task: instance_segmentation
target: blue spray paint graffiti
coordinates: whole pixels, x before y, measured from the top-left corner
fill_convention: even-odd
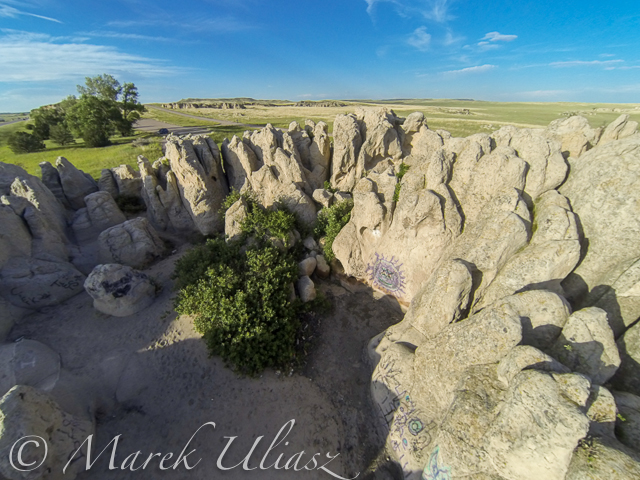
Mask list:
[[[429,461],[424,470],[422,476],[422,480],[451,480],[451,473],[450,475],[451,467],[442,467],[438,465],[439,446],[436,446],[430,457]]]

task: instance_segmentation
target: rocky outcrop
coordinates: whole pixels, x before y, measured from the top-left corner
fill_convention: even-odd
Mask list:
[[[85,277],[72,265],[54,258],[50,260],[18,257],[8,261],[0,272],[0,292],[9,302],[18,307],[30,309],[37,309],[48,306],[56,305],[81,292]]]
[[[129,197],[139,197],[142,186],[142,181],[140,177],[140,172],[136,171],[129,165],[121,165],[110,170],[117,187],[118,195]]]
[[[60,355],[44,344],[33,340],[24,339],[18,342],[11,343],[0,346],[0,395],[4,395],[16,385],[26,385],[44,391],[51,391],[55,386],[60,376],[61,363]]]
[[[242,197],[225,212],[225,234],[227,241],[232,241],[240,238],[242,234],[242,224],[248,215],[248,205],[245,199]]]
[[[208,136],[188,136],[184,138],[173,136],[167,137],[166,155],[176,179],[183,205],[191,217],[198,230],[204,235],[208,235],[223,231],[224,225],[219,214],[219,210],[225,197],[228,193],[228,186],[227,181],[223,173],[217,145]]]
[[[119,208],[114,199],[107,191],[99,191],[85,197],[86,208],[77,210],[72,221],[72,227],[77,241],[81,243],[94,240],[99,236],[101,232],[113,226],[118,225],[126,221],[126,217]]]
[[[555,120],[549,124],[546,130],[550,137],[554,138],[560,142],[562,152],[565,157],[578,157],[598,144],[603,131],[602,127],[595,129],[590,127],[588,120],[584,117],[575,115],[566,118]]]
[[[110,228],[102,232],[98,238],[99,258],[101,263],[118,263],[136,268],[143,268],[161,256],[165,253],[165,246],[155,230],[145,218],[136,218]]]
[[[616,389],[630,392],[636,395],[640,396],[640,323],[637,323],[628,330],[616,341],[621,360],[620,367],[613,378],[612,382]]]
[[[635,167],[640,161],[640,136],[636,135],[613,142],[603,142],[580,157],[572,166],[571,175],[559,191],[569,199],[573,210],[580,220],[580,225],[584,238],[581,262],[562,284],[567,294],[567,298],[581,308],[587,306],[597,306],[604,309],[607,313],[616,337],[620,336],[640,315],[640,204],[637,200],[637,186],[640,181],[640,171]]]
[[[621,115],[607,126],[604,130],[599,140],[599,145],[603,145],[613,141],[625,138],[635,134],[638,130],[638,122],[629,120],[629,115],[624,114]]]
[[[70,415],[62,410],[47,394],[29,386],[20,385],[11,389],[0,401],[0,429],[3,433],[0,437],[0,474],[11,480],[30,478],[46,478],[51,480],[74,479],[85,467],[84,462],[71,462],[63,475],[63,470],[69,460],[69,455],[78,450],[88,437],[94,433],[94,426],[90,421]],[[26,449],[22,457],[24,464],[36,466],[42,462],[38,468],[29,473],[29,477],[23,476],[23,472],[19,472],[10,464],[10,452],[13,445],[26,435],[40,438],[38,448]],[[43,461],[41,441],[47,442],[48,453]],[[86,456],[86,444],[77,455]]]
[[[334,146],[333,156],[331,166],[331,187],[340,191],[351,191],[354,187],[359,177],[356,176],[356,162],[358,158],[363,141],[358,122],[355,115],[351,114],[346,115],[340,114],[335,117],[333,128]]]
[[[116,264],[97,265],[84,282],[84,288],[93,299],[93,305],[99,312],[118,317],[125,317],[139,312],[152,304],[156,294],[156,286],[147,275],[127,266]]]
[[[239,138],[238,136],[234,135],[231,140],[225,139],[222,144],[222,154],[225,172],[227,176],[229,187],[234,189],[239,192],[249,186],[249,178],[251,173],[259,169],[262,165],[249,145],[247,140]]]
[[[92,178],[78,169],[64,157],[59,157],[56,161],[56,167],[59,173],[60,179],[64,194],[72,208],[77,210],[86,206],[84,202],[84,197],[99,190],[98,186]]]

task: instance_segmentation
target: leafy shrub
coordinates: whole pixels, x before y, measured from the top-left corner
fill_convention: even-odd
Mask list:
[[[300,310],[299,301],[290,302],[290,285],[297,277],[297,261],[288,253],[282,252],[268,242],[262,241],[250,248],[241,248],[241,242],[227,242],[219,238],[208,240],[206,244],[193,249],[178,261],[174,275],[177,280],[176,285],[180,290],[176,300],[176,311],[181,314],[193,315],[196,330],[202,335],[212,355],[219,355],[241,373],[255,374],[270,366],[284,366],[295,356],[295,338],[299,325],[298,314]]]
[[[314,237],[318,240],[325,235],[324,255],[327,261],[331,261],[335,256],[332,249],[333,242],[341,230],[349,221],[353,204],[353,200],[347,200],[322,209],[318,215],[317,222],[314,231]]]
[[[15,132],[10,135],[7,141],[8,146],[14,152],[12,153],[20,154],[33,152],[45,149],[45,144],[36,135],[25,132]]]
[[[330,183],[329,181],[324,181],[323,188],[331,193],[336,193],[337,189],[333,188]]]
[[[397,179],[397,183],[396,183],[394,192],[393,201],[397,203],[399,199],[399,196],[401,188],[401,181],[406,172],[409,170],[410,166],[403,163],[402,162],[399,168],[399,172],[396,175]]]

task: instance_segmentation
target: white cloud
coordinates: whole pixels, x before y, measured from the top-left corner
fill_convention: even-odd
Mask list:
[[[506,42],[510,42],[516,39],[517,39],[517,35],[505,35],[501,34],[498,32],[489,32],[481,39],[483,40],[487,40],[491,42],[502,41]]]
[[[496,65],[488,64],[484,64],[486,65],[481,65],[454,70],[444,71],[440,72],[426,73],[417,73],[415,77],[424,78],[442,79],[443,77],[448,78],[467,75],[472,74],[478,74],[485,73],[498,67]]]
[[[615,64],[623,62],[623,60],[617,59],[613,60],[608,60],[602,61],[598,60],[586,61],[577,60],[573,61],[567,61],[553,62],[549,64],[549,66],[556,67],[568,67],[591,66],[600,66],[607,67],[612,66]]]
[[[469,74],[483,73],[491,70],[497,67],[488,63],[484,65],[477,66],[462,68],[464,69],[453,70],[441,72],[442,75],[455,75],[453,76]]]
[[[462,36],[454,36],[454,35],[451,31],[447,31],[447,32],[443,41],[443,45],[448,46],[463,42],[466,38]]]
[[[423,26],[416,29],[407,40],[408,44],[422,51],[428,50],[431,42],[431,35],[427,33],[427,28]]]
[[[8,4],[14,4],[15,6],[16,2],[0,2],[0,17],[15,18],[22,16],[29,16],[58,23],[63,23],[57,19],[20,10]]]
[[[108,72],[116,76],[120,74],[133,74],[146,77],[178,73],[176,69],[167,65],[163,61],[125,53],[114,47],[79,43],[60,43],[58,39],[46,35],[27,32],[15,32],[0,38],[0,82],[33,82],[69,79]]]

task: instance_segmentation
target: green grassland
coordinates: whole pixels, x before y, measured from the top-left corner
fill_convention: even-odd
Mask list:
[[[7,145],[7,139],[10,134],[16,131],[27,131],[26,126],[27,122],[20,122],[9,125],[0,126],[0,162],[15,164],[24,167],[30,174],[40,175],[39,163],[45,161],[55,163],[56,158],[61,156],[66,158],[77,167],[95,178],[99,178],[102,169],[114,167],[123,164],[131,165],[137,167],[137,155],[144,155],[152,161],[162,156],[162,152],[158,137],[151,137],[147,134],[140,134],[130,137],[114,137],[110,146],[98,148],[86,148],[80,138],[75,144],[63,146],[58,145],[49,140],[45,141],[46,150],[24,154],[14,154]],[[132,141],[147,138],[149,142],[147,145],[135,146]]]
[[[179,112],[202,117],[202,120],[155,108],[149,108],[142,118],[153,118],[170,124],[187,127],[203,127],[211,131],[210,135],[219,145],[225,139],[252,129],[245,125],[222,125],[212,120],[226,120],[244,124],[263,125],[269,123],[279,128],[287,128],[294,119],[303,126],[306,119],[328,122],[331,133],[336,114],[354,112],[358,106],[386,106],[402,117],[416,111],[423,112],[431,129],[446,129],[456,136],[466,136],[481,132],[489,133],[505,125],[513,125],[519,127],[545,127],[553,120],[575,114],[584,115],[593,127],[604,126],[623,113],[629,114],[632,119],[640,122],[640,104],[541,103],[531,102],[512,102],[508,103],[465,100],[400,99],[386,100],[340,100],[347,105],[343,107],[296,107],[292,102],[271,100],[261,101],[250,99],[215,99],[215,100],[255,102],[244,109],[184,109]],[[123,164],[136,165],[137,156],[141,154],[153,161],[162,156],[160,137],[141,132],[132,137],[113,137],[111,146],[99,148],[86,148],[80,138],[75,144],[62,147],[50,141],[45,142],[47,149],[40,152],[16,155],[7,147],[7,138],[13,131],[26,131],[27,121],[0,125],[0,161],[21,165],[31,173],[39,174],[39,163],[43,161],[55,162],[57,156],[64,156],[81,169],[95,177],[99,176],[101,170]],[[188,99],[182,101],[197,102],[208,102],[212,99]]]

